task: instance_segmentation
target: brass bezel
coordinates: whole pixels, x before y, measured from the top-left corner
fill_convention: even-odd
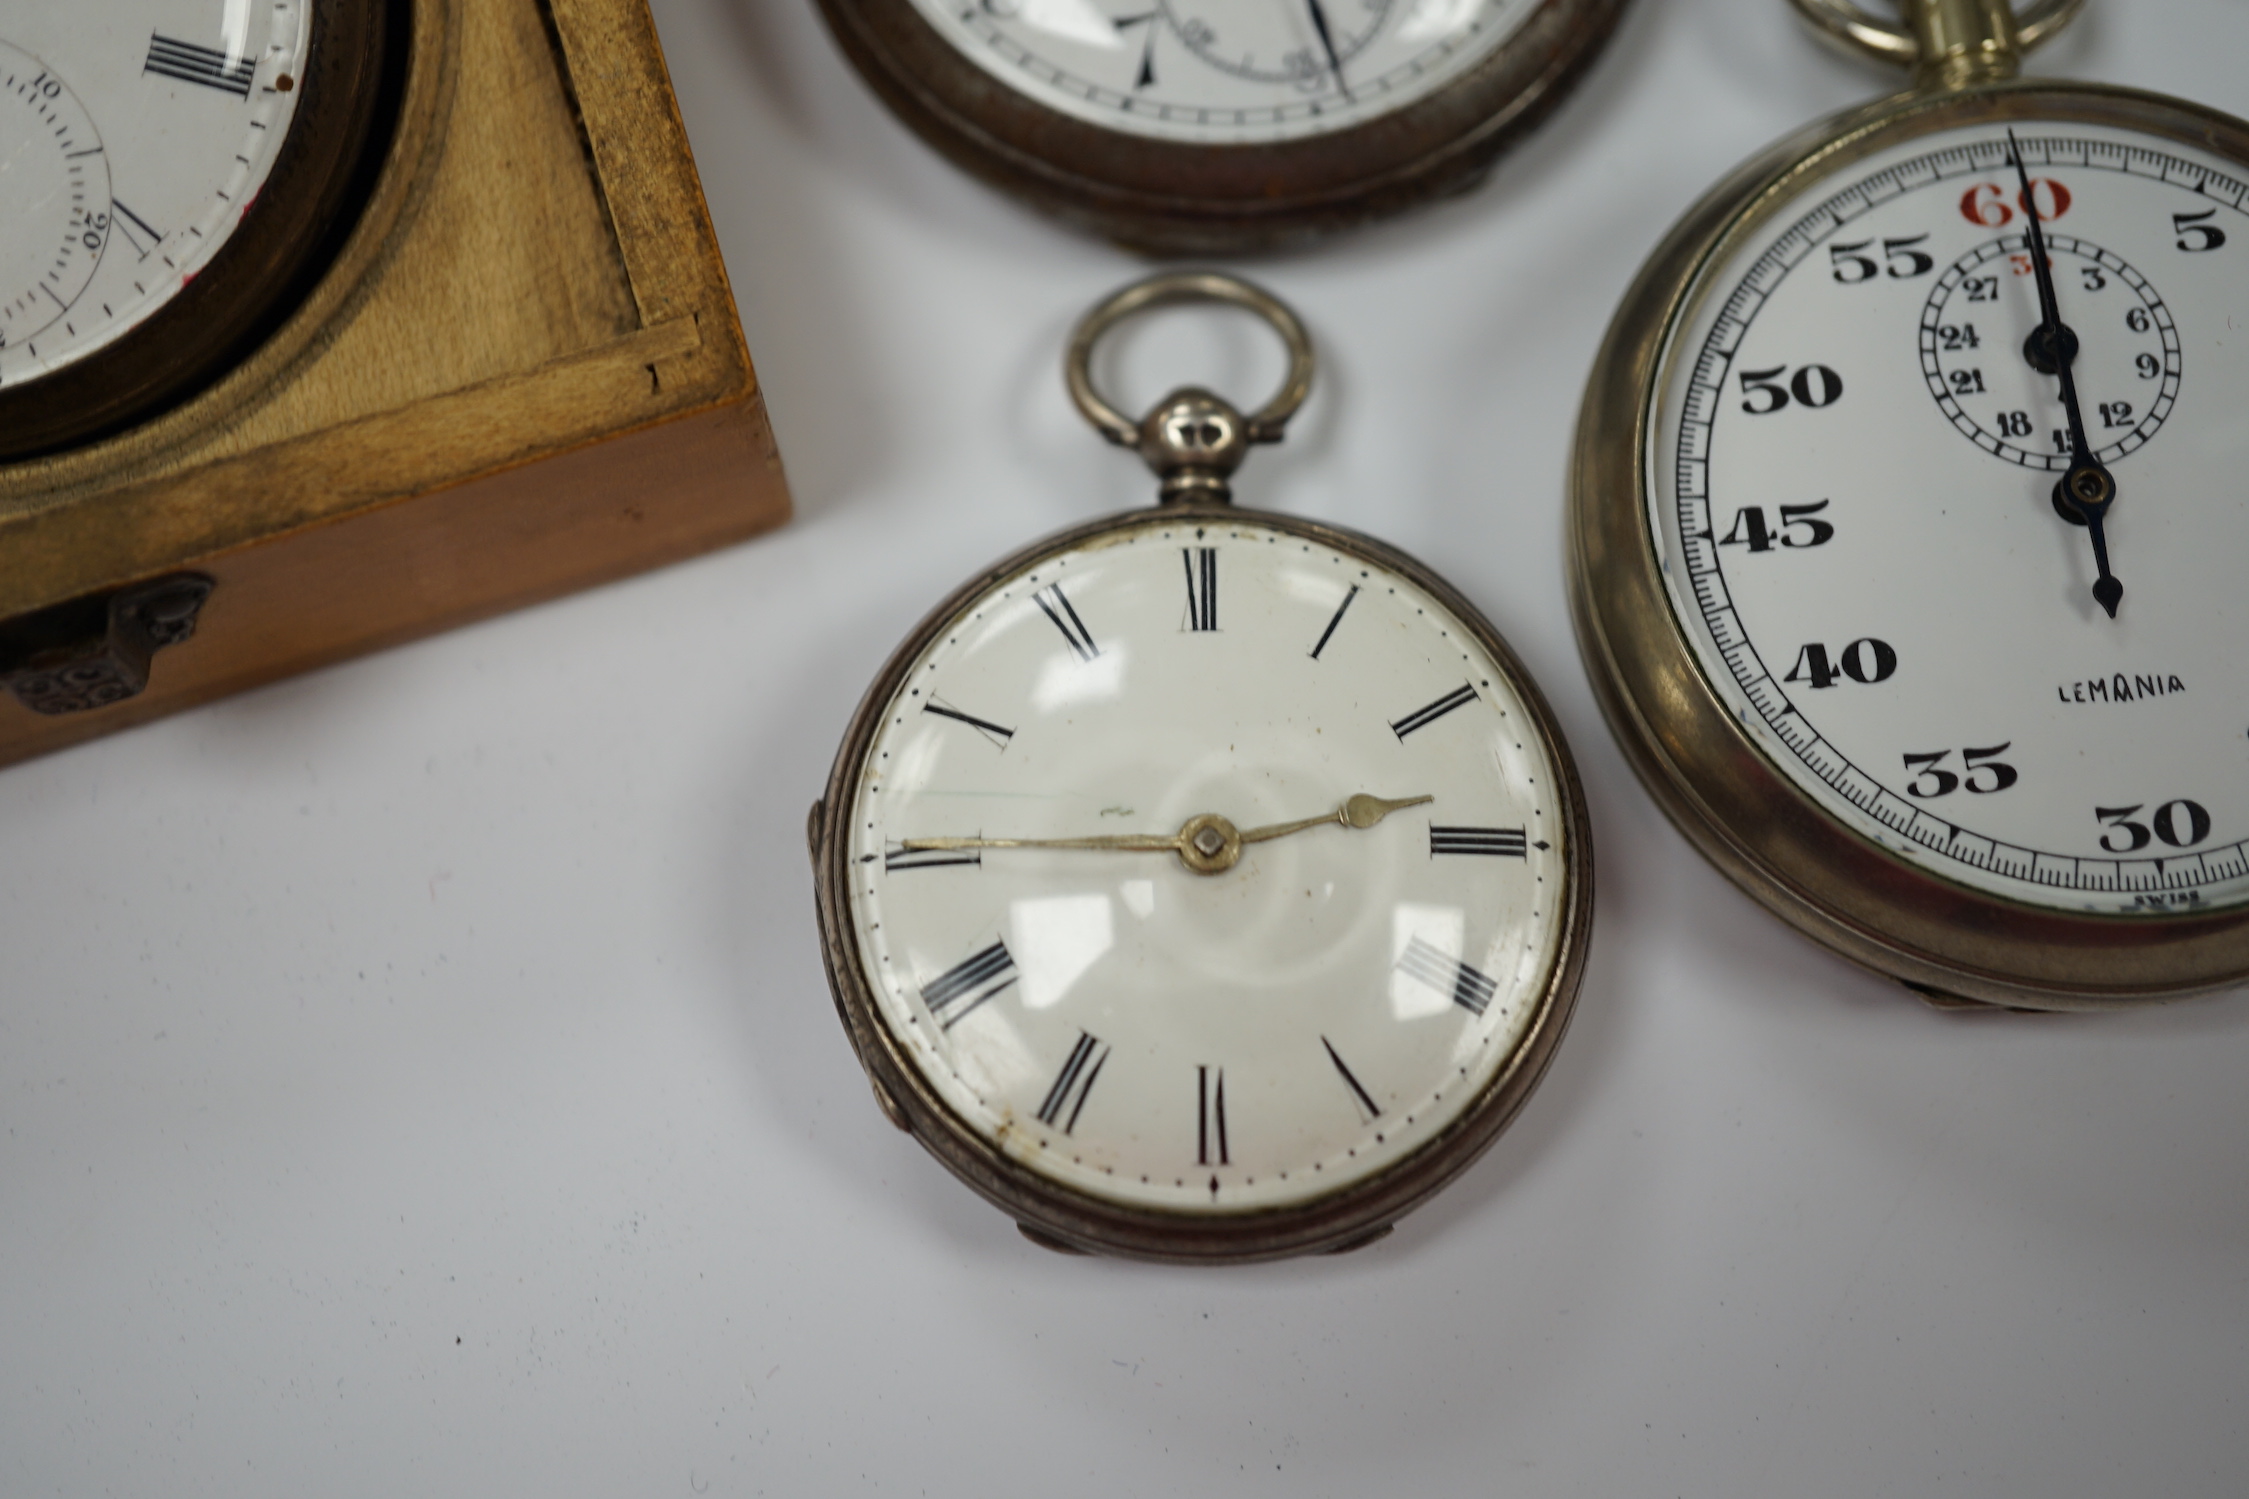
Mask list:
[[[1615,314],[1589,381],[1572,452],[1568,534],[1570,601],[1581,650],[1605,716],[1645,785],[1688,840],[1744,890],[1801,931],[1846,957],[1931,995],[2022,1008],[2082,1011],[2165,1000],[2238,983],[2249,976],[2249,908],[2177,916],[2065,913],[1978,891],[1900,859],[1839,823],[1779,769],[1733,721],[1670,609],[1647,512],[1648,447],[1668,343],[1709,289],[1704,277],[1739,245],[1826,180],[1876,152],[1939,130],[2036,117],[2134,129],[2230,157],[2249,174],[2249,125],[2216,111],[2151,93],[2111,86],[2024,80],[1894,96],[1816,123],[1782,140],[1730,175],[1693,207],[1652,255]]]
[[[1585,800],[1569,750],[1541,693],[1499,634],[1465,598],[1417,561],[1369,537],[1321,523],[1221,504],[1175,504],[1105,517],[1049,536],[1011,555],[952,592],[901,644],[860,701],[810,824],[823,964],[846,1031],[886,1113],[975,1191],[1011,1216],[1038,1242],[1090,1252],[1178,1263],[1248,1262],[1353,1248],[1381,1236],[1395,1221],[1455,1178],[1489,1147],[1534,1090],[1564,1032],[1583,976],[1592,911],[1592,848]],[[1562,922],[1555,959],[1521,1043],[1503,1069],[1438,1138],[1368,1180],[1306,1203],[1252,1213],[1190,1214],[1106,1202],[1053,1181],[996,1148],[951,1111],[910,1060],[882,1019],[850,921],[848,840],[843,828],[877,730],[917,657],[988,591],[1066,550],[1133,529],[1196,522],[1261,525],[1359,558],[1407,578],[1451,610],[1510,678],[1556,771],[1558,815],[1565,844]]]

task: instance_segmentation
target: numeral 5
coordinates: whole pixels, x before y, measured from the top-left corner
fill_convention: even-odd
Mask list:
[[[2227,237],[2222,229],[2206,222],[2215,216],[2216,210],[2212,209],[2198,213],[2176,213],[2172,216],[2179,250],[2191,253],[2212,251],[2224,245]]]

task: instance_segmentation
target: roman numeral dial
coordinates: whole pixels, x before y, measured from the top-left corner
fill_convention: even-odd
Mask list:
[[[1482,634],[1441,597],[1378,560],[1248,514],[1153,513],[995,574],[895,659],[891,690],[864,710],[855,795],[833,815],[847,844],[851,938],[884,1033],[985,1155],[1077,1193],[1141,1211],[1250,1218],[1326,1200],[1444,1140],[1501,1076],[1541,1007],[1527,1000],[1554,976],[1573,887],[1559,807],[1570,783],[1533,708]]]

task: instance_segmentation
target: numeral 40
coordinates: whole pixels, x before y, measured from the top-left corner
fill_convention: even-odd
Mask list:
[[[1811,643],[1803,646],[1784,682],[1807,682],[1812,689],[1830,688],[1843,679],[1862,684],[1876,684],[1887,680],[1897,671],[1898,659],[1894,648],[1879,639],[1864,637],[1848,643],[1832,660],[1825,644]]]

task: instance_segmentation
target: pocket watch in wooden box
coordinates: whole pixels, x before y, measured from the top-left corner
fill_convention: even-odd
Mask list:
[[[1468,187],[1567,96],[1614,30],[1625,0],[821,0],[834,34],[863,77],[901,118],[962,167],[1036,205],[1134,247],[1161,253],[1230,253],[1299,241]]]
[[[2249,978],[2249,617],[2237,579],[2248,558],[2249,342],[2238,331],[2249,278],[2249,125],[2204,106],[2132,89],[2014,78],[2019,52],[2068,21],[2078,0],[2037,0],[2018,19],[2001,0],[1907,0],[1903,27],[1836,0],[1796,0],[1836,38],[1919,69],[1914,90],[1811,126],[1748,163],[1691,210],[1649,261],[1615,317],[1585,397],[1571,475],[1571,593],[1583,651],[1607,716],[1644,780],[1689,839],[1752,895],[1817,940],[1938,1000],[2066,1010],[2160,1000]]]
[[[1180,1261],[1265,1259],[1369,1243],[1488,1148],[1543,1074],[1574,1004],[1591,920],[1591,848],[1582,796],[1565,745],[1535,686],[1492,627],[1439,577],[1389,546],[1338,528],[1231,506],[1227,478],[1254,441],[1275,441],[1311,381],[1311,346],[1293,315],[1255,287],[1209,273],[1165,276],[1127,289],[1088,316],[1072,341],[1071,390],[1089,419],[1163,475],[1162,505],[1084,524],[1003,559],[941,603],[897,650],[862,702],[810,821],[825,966],[847,1030],[886,1113],[1045,1246]],[[1163,301],[1232,301],[1269,319],[1290,343],[1294,367],[1279,397],[1248,416],[1207,391],[1179,390],[1135,423],[1094,393],[1085,361],[1112,322]]]
[[[650,21],[641,0],[110,0],[98,6],[0,0],[0,685],[0,764],[323,661],[699,550],[774,524],[786,514],[786,492]]]

